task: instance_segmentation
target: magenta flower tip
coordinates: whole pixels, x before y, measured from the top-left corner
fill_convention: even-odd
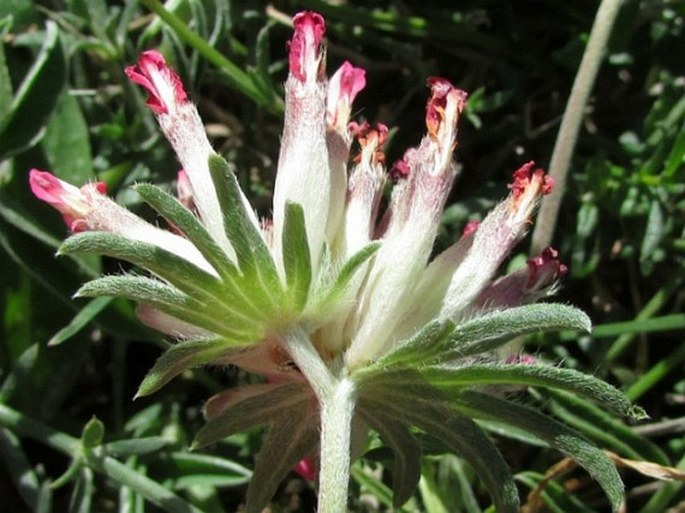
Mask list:
[[[403,157],[395,161],[390,169],[389,174],[392,180],[396,181],[408,178],[411,172],[411,167],[409,163],[409,156],[416,150],[410,147],[405,153]]]
[[[567,266],[560,262],[558,251],[552,247],[548,247],[543,250],[541,254],[527,261],[528,267],[528,279],[526,285],[527,290],[540,290],[546,288],[554,283],[568,272]]]
[[[294,471],[304,479],[311,482],[315,481],[317,474],[317,467],[313,457],[307,457],[298,462],[293,469]]]
[[[301,82],[305,82],[310,74],[312,62],[316,66],[314,69],[315,78],[319,79],[319,62],[322,52],[321,41],[326,31],[325,22],[323,18],[320,14],[309,11],[304,11],[297,14],[293,17],[294,30],[294,34],[289,46],[289,64],[291,73]]]
[[[444,125],[448,118],[452,118],[449,111],[450,108],[456,111],[456,115],[462,112],[466,102],[467,94],[463,91],[456,88],[446,79],[438,77],[428,77],[427,84],[431,91],[431,97],[427,103],[426,112],[426,124],[429,134],[433,137],[439,137],[439,132],[444,129]]]
[[[385,164],[385,155],[382,148],[387,139],[388,133],[388,129],[386,125],[379,123],[374,127],[365,122],[358,124],[354,122],[350,124],[350,129],[356,138],[361,148],[361,152],[353,158],[354,162],[358,162],[365,160],[372,164]]]
[[[157,114],[166,114],[176,105],[181,104],[187,101],[187,95],[178,74],[168,66],[162,54],[154,49],[141,53],[137,64],[125,68],[125,73],[131,81],[146,88],[149,95],[146,104]]]
[[[476,232],[480,224],[480,221],[474,220],[472,220],[467,223],[462,232],[461,237],[462,239],[468,237]]]
[[[42,171],[34,168],[29,171],[29,184],[34,196],[50,205],[61,213],[66,224],[73,233],[88,229],[86,217],[91,211],[94,200],[97,196],[106,194],[106,184],[102,182],[95,182],[84,185],[80,189],[59,179],[49,172]]]
[[[350,114],[352,104],[357,95],[366,86],[365,69],[354,67],[350,62],[345,61],[342,65],[333,75],[329,81],[327,105],[327,121],[329,125],[336,127],[347,124]]]
[[[530,161],[519,168],[513,175],[513,182],[508,186],[512,193],[515,202],[517,201],[532,188],[537,193],[544,195],[551,193],[554,184],[553,180],[550,176],[546,175],[544,170],[540,168],[535,168],[535,161]]]

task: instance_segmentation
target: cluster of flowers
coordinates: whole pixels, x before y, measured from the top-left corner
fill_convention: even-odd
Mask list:
[[[365,84],[365,71],[346,62],[328,79],[325,74],[324,21],[318,13],[304,12],[293,17],[295,32],[289,47],[289,74],[285,87],[285,119],[270,220],[259,219],[240,188],[230,165],[213,151],[197,111],[176,74],[158,51],[144,51],[137,64],[126,69],[129,78],[148,92],[148,104],[181,163],[177,199],[152,185],[140,184],[137,192],[169,222],[168,231],[145,221],[108,199],[101,182],[74,187],[41,170],[30,171],[33,194],[58,209],[72,233],[61,252],[97,252],[125,259],[151,271],[152,276],[127,274],[100,278],[83,286],[79,295],[117,295],[136,299],[141,322],[177,339],[142,384],[138,395],[152,393],[188,367],[208,363],[233,364],[266,377],[264,384],[239,387],[212,398],[205,407],[208,423],[198,435],[198,445],[212,442],[236,431],[259,425],[271,426],[258,463],[247,501],[254,512],[268,499],[284,473],[299,461],[298,468],[312,478],[317,459],[302,459],[320,450],[322,503],[343,510],[351,449],[374,427],[399,456],[395,466],[395,494],[400,502],[410,496],[418,479],[419,454],[409,427],[413,425],[435,434],[467,459],[488,484],[499,511],[516,511],[516,489],[495,448],[469,416],[499,417],[534,431],[569,453],[565,440],[529,421],[536,413],[503,406],[488,406],[478,394],[459,393],[456,407],[435,390],[470,390],[472,385],[527,380],[493,377],[495,372],[534,376],[536,361],[511,354],[503,344],[515,335],[550,328],[589,328],[585,315],[563,304],[541,310],[525,310],[525,306],[551,293],[565,269],[552,247],[528,261],[528,266],[497,279],[497,270],[526,232],[541,197],[552,189],[551,179],[531,162],[514,172],[509,195],[480,222],[468,223],[457,243],[430,259],[445,203],[457,173],[452,154],[457,144],[457,126],[467,95],[443,78],[429,78],[425,136],[386,172],[384,149],[388,127],[350,121],[353,101]],[[564,370],[555,379],[544,369],[546,383],[562,383]],[[385,205],[382,196],[389,180],[393,190]]]

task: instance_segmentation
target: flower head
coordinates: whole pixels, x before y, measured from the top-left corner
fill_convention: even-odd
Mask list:
[[[289,72],[285,87],[285,115],[271,219],[259,221],[238,183],[232,167],[211,148],[195,105],[189,101],[177,74],[157,51],[147,51],[125,73],[148,92],[148,102],[183,169],[178,178],[178,199],[151,185],[138,185],[139,195],[164,217],[173,231],[155,227],[112,202],[98,183],[76,188],[44,172],[32,170],[29,179],[35,195],[58,209],[75,235],[66,241],[61,252],[96,251],[127,260],[150,271],[151,275],[107,276],[84,285],[80,295],[119,295],[139,301],[138,314],[144,323],[178,340],[160,359],[140,386],[139,395],[151,393],[191,366],[208,363],[236,365],[265,377],[266,383],[241,387],[215,396],[204,407],[208,423],[198,435],[197,444],[208,444],[241,429],[270,425],[248,497],[250,511],[258,511],[283,474],[293,467],[309,478],[318,467],[323,498],[346,475],[356,440],[364,442],[370,426],[400,455],[397,501],[406,500],[416,484],[420,451],[410,429],[413,424],[439,438],[469,461],[490,486],[498,512],[516,511],[516,488],[496,449],[470,416],[509,422],[566,451],[565,440],[574,440],[582,463],[592,471],[604,455],[562,428],[493,396],[499,407],[491,408],[480,387],[488,384],[541,382],[573,389],[585,379],[540,369],[540,364],[496,351],[514,336],[546,329],[589,329],[587,316],[567,305],[531,305],[551,293],[566,270],[552,247],[528,262],[528,267],[497,279],[498,269],[526,232],[541,197],[551,191],[553,181],[531,161],[514,172],[509,195],[480,222],[469,222],[454,244],[432,259],[442,212],[457,174],[453,153],[457,146],[458,122],[466,106],[466,94],[444,78],[429,78],[424,137],[387,171],[384,147],[388,138],[388,127],[350,121],[353,101],[365,84],[365,71],[347,62],[327,81],[325,73],[324,20],[318,13],[304,12],[294,16],[294,34],[289,46]],[[627,411],[626,402],[601,389],[618,410]],[[382,195],[389,175],[394,184],[384,209]],[[309,457],[320,449],[321,465]],[[271,487],[267,491],[253,492],[259,486]]]

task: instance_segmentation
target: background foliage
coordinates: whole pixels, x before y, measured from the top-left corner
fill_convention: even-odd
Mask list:
[[[137,324],[133,306],[118,300],[72,300],[70,296],[87,278],[120,269],[121,263],[93,258],[53,258],[65,230],[58,215],[29,195],[27,169],[38,166],[74,183],[103,179],[116,199],[131,209],[149,215],[129,186],[141,180],[172,186],[178,166],[140,92],[126,81],[122,71],[143,49],[158,47],[173,61],[200,110],[216,149],[236,164],[243,185],[263,215],[268,215],[280,134],[288,16],[301,9],[316,9],[328,19],[329,71],[346,59],[367,69],[368,85],[356,102],[358,117],[395,127],[387,149],[389,163],[422,137],[427,76],[442,75],[471,93],[457,155],[463,170],[445,214],[439,245],[450,244],[468,220],[477,218],[502,196],[512,171],[531,158],[547,166],[563,110],[597,7],[597,1],[442,1],[170,0],[163,21],[150,12],[160,7],[155,1],[13,0],[0,3],[0,307],[3,312],[0,345],[0,424],[15,426],[0,432],[0,494],[8,511],[155,511],[146,498],[170,511],[235,511],[239,507],[259,443],[258,432],[233,437],[203,453],[187,453],[187,445],[202,424],[202,400],[246,377],[231,369],[201,369],[183,376],[162,392],[132,403],[133,393],[167,341]],[[560,394],[544,398],[547,408],[601,446],[627,458],[684,467],[685,327],[682,286],[685,275],[685,2],[681,0],[630,0],[624,4],[586,114],[553,243],[570,267],[560,298],[585,309],[597,325],[592,337],[570,333],[527,339],[526,348],[539,357],[598,375],[622,388],[652,416],[650,424],[627,427],[589,404]],[[425,456],[420,492],[402,510],[435,512],[482,511],[488,498],[467,467],[432,440],[423,439]],[[561,457],[534,440],[522,445],[519,434],[490,424],[525,496]],[[353,469],[354,511],[382,511],[389,508],[388,452],[372,440],[368,454]],[[555,480],[543,493],[549,511],[602,511],[606,506],[599,490],[580,473]],[[680,484],[662,485],[626,470],[629,512],[660,513],[685,501]],[[293,474],[273,503],[275,511],[312,511],[312,488]],[[520,265],[527,251],[523,244],[509,266]],[[17,422],[16,411],[34,420]]]

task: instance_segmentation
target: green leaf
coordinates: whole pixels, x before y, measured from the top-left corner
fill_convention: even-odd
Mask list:
[[[159,451],[170,443],[170,439],[160,436],[147,437],[123,440],[119,440],[108,443],[104,446],[108,454],[119,458],[137,455],[143,455]]]
[[[283,298],[283,289],[276,267],[270,252],[261,234],[250,218],[241,197],[240,189],[235,175],[226,161],[216,154],[209,159],[210,170],[224,218],[224,225],[227,237],[233,246],[237,256],[239,267],[245,278],[244,283],[245,294],[250,292],[252,297],[263,306],[263,314],[265,318],[271,317],[273,310],[278,308],[282,304]]]
[[[51,170],[56,176],[69,183],[76,184],[83,184],[94,179],[92,155],[89,136],[88,126],[77,101],[73,96],[64,91],[58,99],[55,108],[47,125],[45,135],[42,141],[42,145]]]
[[[467,364],[451,367],[428,367],[421,370],[421,375],[431,384],[448,396],[454,393],[458,393],[467,387],[494,385],[512,385],[551,388],[566,390],[595,401],[607,409],[622,416],[632,416],[637,413],[630,401],[622,392],[598,378],[573,370],[547,365],[513,364],[492,363],[488,364]]]
[[[665,233],[664,213],[658,200],[652,200],[644,235],[640,249],[640,263],[643,268],[644,274],[650,274],[653,267],[652,258],[663,238]]]
[[[588,316],[579,309],[567,305],[550,303],[540,303],[511,308],[497,312],[490,313],[457,326],[446,342],[449,348],[438,360],[445,361],[478,354],[492,350],[518,336],[532,333],[563,330],[568,329],[589,332],[591,328],[591,322]]]
[[[355,276],[365,262],[369,260],[380,248],[380,242],[371,242],[365,246],[347,260],[337,274],[333,283],[324,293],[323,299],[320,303],[325,306],[329,305],[335,305],[346,293]]]
[[[422,503],[426,513],[451,513],[447,507],[444,500],[441,496],[438,484],[433,474],[433,470],[428,462],[424,462],[421,471],[421,480],[419,484],[419,490]],[[474,513],[479,509],[474,509]]]
[[[32,371],[36,363],[39,353],[39,344],[35,343],[24,350],[14,364],[10,372],[5,378],[0,389],[0,403],[8,403],[18,391],[22,391],[28,386],[32,379]]]
[[[230,260],[228,256],[207,231],[195,214],[188,209],[174,197],[153,184],[137,184],[135,188],[138,193],[143,199],[147,203],[166,219],[169,223],[181,231],[196,247],[222,278],[234,278],[238,272],[237,268]]]
[[[69,513],[90,513],[92,510],[92,499],[95,492],[95,488],[93,476],[93,472],[88,468],[83,467],[80,471],[71,495]]]
[[[312,269],[305,223],[304,212],[301,205],[287,201],[285,208],[285,216],[282,239],[283,264],[285,272],[288,297],[296,312],[302,311],[307,301],[312,277]]]
[[[201,447],[218,441],[238,432],[284,420],[290,416],[290,412],[303,403],[312,402],[313,398],[310,391],[305,383],[298,382],[271,386],[267,387],[236,402],[214,418],[208,421],[198,432],[192,445],[193,449]]]
[[[10,112],[13,95],[11,79],[7,65],[7,63],[3,41],[0,41],[0,126],[4,126],[5,118],[8,114]]]
[[[69,323],[49,339],[48,346],[56,346],[68,340],[78,333],[86,326],[105,308],[111,303],[112,297],[101,297],[91,301],[82,308],[79,311]]]
[[[54,22],[47,21],[42,46],[30,69],[17,90],[11,103],[9,110],[0,121],[0,160],[8,158],[18,153],[35,142],[44,131],[45,122],[55,106],[58,97],[61,93],[65,78],[65,57],[60,43],[58,27]]]
[[[84,448],[91,449],[101,445],[104,437],[105,429],[104,424],[94,416],[85,425],[82,432],[81,438]]]
[[[75,297],[82,297],[115,296],[134,300],[151,306],[174,317],[229,339],[243,340],[248,342],[253,340],[258,328],[254,323],[247,323],[241,318],[231,316],[229,311],[223,310],[220,316],[216,307],[209,307],[204,303],[198,302],[176,288],[153,278],[130,275],[107,276],[90,281],[85,284],[76,292]]]
[[[224,457],[218,457],[202,454],[192,454],[185,452],[174,452],[163,459],[165,470],[169,470],[170,476],[165,480],[176,490],[188,489],[197,486],[209,486],[213,487],[224,486],[238,486],[243,485],[249,481],[252,475],[251,471],[243,466]]]
[[[66,485],[75,480],[79,479],[85,467],[83,454],[75,454],[67,468],[62,474],[53,481],[49,484],[54,491]]]
[[[477,392],[466,391],[451,400],[452,404],[467,414],[480,418],[495,420],[507,423],[530,432],[570,457],[585,469],[598,482],[605,492],[611,503],[614,511],[618,511],[623,499],[623,484],[614,464],[601,450],[588,442],[571,429],[536,410],[523,406],[489,395]]]
[[[185,293],[199,301],[211,301],[217,299],[212,296],[218,294],[219,280],[196,266],[187,260],[156,245],[134,240],[107,232],[89,231],[73,235],[65,240],[57,254],[84,253],[93,253],[113,257],[133,263],[159,276],[178,288]]]
[[[352,465],[350,472],[352,478],[359,484],[362,491],[371,495],[381,504],[395,512],[400,513],[415,513],[417,510],[415,506],[412,508],[410,504],[400,508],[393,508],[393,502],[394,498],[391,489],[383,482],[382,478],[375,474],[372,469],[368,469],[361,460]]]
[[[552,390],[545,390],[544,395],[554,398],[549,404],[553,413],[567,424],[578,430],[591,439],[629,458],[650,461],[664,465],[670,465],[669,459],[659,446],[636,433],[617,419],[608,414],[605,410],[581,398],[564,392]],[[645,412],[636,406],[635,418],[646,418]]]
[[[88,464],[94,469],[103,474],[121,486],[127,486],[167,512],[172,513],[206,513],[186,501],[155,481],[135,469],[120,462],[104,453],[103,448],[97,448],[92,451],[92,456],[88,458]]]
[[[633,320],[599,325],[593,328],[592,338],[611,338],[624,335],[631,335],[631,334],[681,330],[685,330],[685,314],[671,314],[653,318],[645,317],[637,318]],[[612,360],[614,359],[612,354]]]
[[[361,370],[356,374],[366,380],[366,375],[373,375],[379,372],[385,373],[395,369],[410,368],[419,368],[438,358],[446,349],[446,342],[454,331],[455,327],[451,321],[441,320],[435,320],[426,325],[410,339],[399,344],[395,350],[388,353],[371,365]]]
[[[367,410],[376,408],[419,428],[440,440],[459,456],[465,459],[473,468],[488,489],[498,513],[517,513],[519,506],[518,494],[510,472],[502,456],[492,442],[475,422],[447,405],[435,390],[428,386],[402,387],[398,388],[375,380],[369,380],[360,391],[359,405]]]
[[[35,510],[40,492],[40,481],[22,447],[19,439],[11,430],[2,428],[0,431],[0,456],[4,462],[4,466],[23,501],[28,505],[31,510]]]
[[[486,314],[456,326],[449,320],[434,321],[428,324],[409,340],[399,343],[393,351],[387,354],[362,373],[403,368],[421,368],[429,365],[453,361],[457,362],[462,358],[490,351],[518,336],[536,332],[569,329],[588,331],[591,325],[588,316],[578,309],[565,305],[549,303],[542,303],[511,308]]]
[[[136,398],[145,396],[155,392],[175,377],[191,368],[212,362],[233,352],[239,344],[221,338],[219,339],[178,342],[165,352],[155,363],[151,370],[147,373],[136,394]]]
[[[249,289],[245,291],[245,282],[237,268],[224,251],[209,234],[198,218],[175,198],[154,185],[148,184],[138,184],[136,190],[146,202],[156,210],[170,223],[180,230],[196,247],[218,273],[225,283],[221,294],[224,303],[229,303],[236,310],[241,312],[255,320],[263,318],[263,313],[259,306],[253,303]]]
[[[682,170],[683,163],[685,160],[685,123],[683,123],[675,140],[668,156],[665,161],[663,175],[666,177],[674,177],[679,170]]]
[[[394,455],[393,478],[393,507],[397,509],[411,498],[417,487],[421,474],[421,447],[417,440],[412,434],[408,425],[401,420],[385,414],[382,409],[366,409],[360,406],[357,413],[370,427],[378,432],[384,443],[392,449]]]
[[[279,485],[287,474],[300,460],[315,453],[319,437],[319,425],[317,409],[309,402],[301,402],[290,409],[288,415],[274,419],[262,442],[261,450],[257,458],[254,473],[248,487],[246,509],[247,513],[261,513],[275,493]],[[347,483],[340,483],[340,486],[347,486]]]

